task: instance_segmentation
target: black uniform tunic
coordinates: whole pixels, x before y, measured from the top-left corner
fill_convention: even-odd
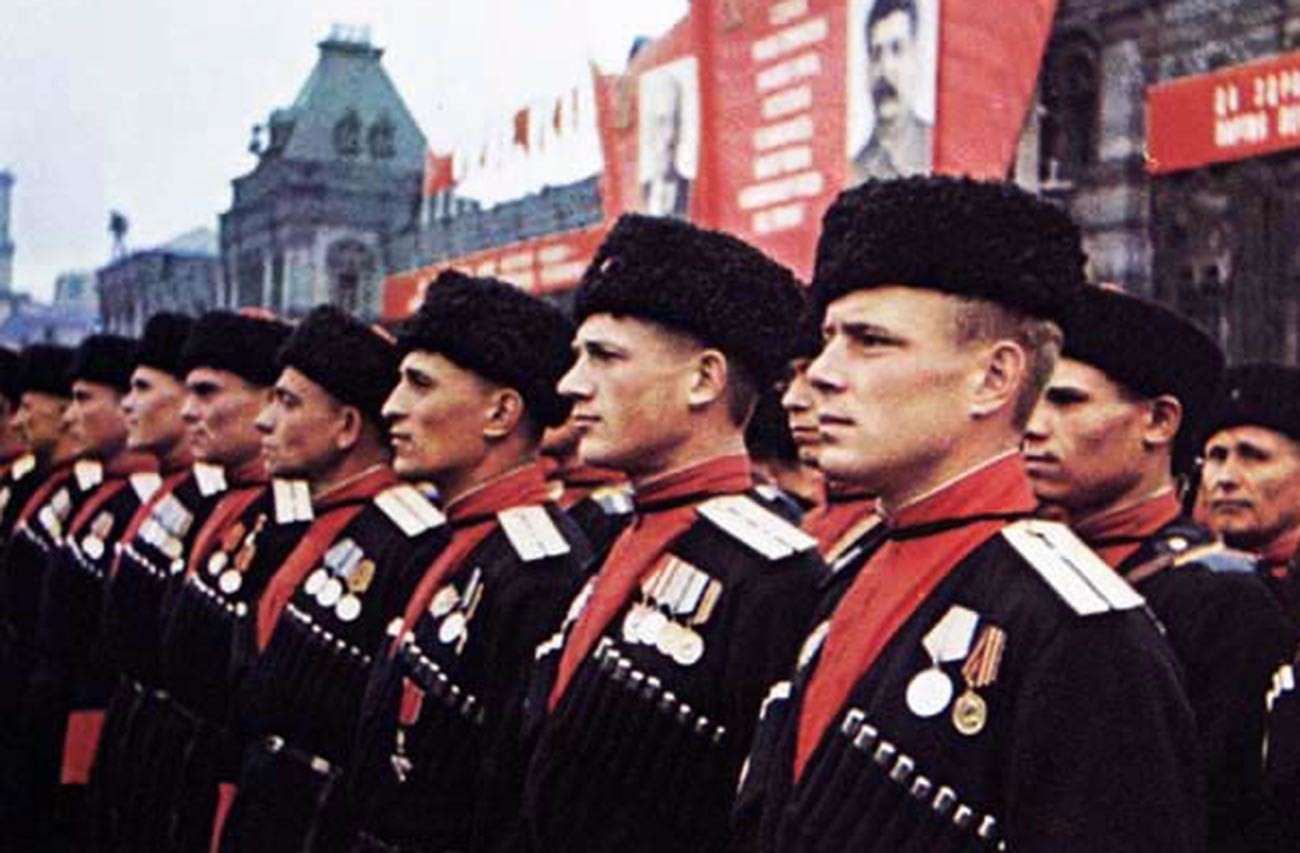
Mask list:
[[[113,681],[100,646],[100,620],[104,605],[104,587],[117,542],[135,514],[160,483],[151,458],[128,455],[109,464],[102,483],[74,514],[64,538],[48,554],[36,620],[35,644],[36,662],[27,690],[26,711],[29,736],[38,759],[34,784],[49,790],[59,783],[84,785]]]
[[[1018,851],[1199,851],[1203,832],[1195,732],[1174,659],[1139,597],[1061,525],[997,519],[1032,509],[1033,497],[1018,458],[1010,457],[982,469],[897,515],[890,542],[879,545],[841,600],[829,629],[817,629],[792,682],[770,691],[738,805],[732,849],[739,851],[853,850],[904,853],[1005,848]],[[826,653],[838,620],[862,606],[858,585],[875,591],[834,653]],[[863,671],[857,670],[867,643],[878,649]],[[878,608],[895,599],[903,604],[881,617]]]
[[[614,541],[631,520],[633,508],[632,487],[621,474],[593,466],[579,466],[561,473],[562,487],[551,495],[558,504],[581,529],[590,545],[594,559],[592,568],[596,570]]]
[[[317,509],[317,519],[263,593],[258,618],[260,655],[242,682],[236,700],[242,729],[250,738],[238,775],[237,791],[221,836],[222,849],[230,851],[269,851],[332,848],[344,821],[341,781],[355,742],[360,706],[370,669],[390,621],[403,610],[424,570],[447,543],[449,533],[442,514],[413,486],[400,484],[388,469],[365,481],[370,500],[358,505],[361,489],[349,489],[348,506]]]
[[[157,815],[148,808],[143,793],[150,766],[156,755],[153,744],[145,737],[149,729],[136,726],[167,696],[158,693],[159,666],[164,612],[172,591],[183,579],[186,558],[202,524],[231,487],[255,490],[265,478],[260,463],[233,474],[200,462],[183,471],[169,474],[153,497],[139,510],[119,545],[107,589],[102,632],[104,651],[119,675],[104,722],[91,782],[97,833],[106,849],[147,849],[158,831]]]
[[[535,848],[542,851],[614,850],[625,851],[704,850],[722,847],[737,776],[765,688],[791,665],[814,600],[821,565],[813,540],[747,496],[752,482],[745,457],[724,457],[638,485],[638,516],[613,547],[601,571],[575,600],[560,632],[540,647],[527,714],[538,739],[526,782],[524,813]]]
[[[29,687],[39,658],[37,641],[41,600],[53,555],[62,543],[74,515],[104,481],[103,464],[92,460],[80,460],[55,467],[19,513],[0,568],[3,587],[4,640],[0,648],[0,660],[5,688],[0,694],[0,718],[9,721],[0,738],[0,765],[8,768],[0,785],[0,830],[33,831],[40,816],[38,807],[54,782],[46,781],[52,753],[57,770],[58,747],[50,744],[51,733],[33,741],[38,719],[49,722],[30,705]]]
[[[210,844],[220,782],[232,782],[241,754],[241,741],[228,727],[230,696],[256,652],[253,617],[261,590],[307,529],[313,512],[306,483],[275,480],[267,484],[231,490],[219,501],[194,539],[183,580],[174,590],[165,618],[155,701],[141,706],[133,724],[139,741],[153,744],[148,761],[141,764],[133,783],[133,801],[141,818],[135,822],[146,834],[131,840],[138,849],[206,850]]]
[[[7,467],[0,479],[0,548],[7,543],[18,515],[48,474],[49,470],[48,466],[40,464],[34,454],[25,454],[13,460]]]
[[[521,780],[527,762],[519,740],[524,689],[536,646],[553,632],[586,573],[591,554],[581,530],[546,498],[546,486],[539,466],[530,465],[492,480],[447,506],[447,514],[453,533],[451,543],[425,574],[408,606],[394,646],[377,660],[368,690],[352,788],[363,821],[359,849],[416,851],[489,850],[505,848],[517,821]]]
[[[1277,667],[1287,659],[1299,638],[1295,627],[1256,574],[1254,562],[1242,553],[1229,551],[1214,542],[1209,532],[1182,516],[1177,498],[1171,492],[1079,524],[1075,531],[1142,594],[1159,620],[1183,668],[1186,685],[1202,747],[1207,789],[1208,847],[1209,851],[1275,851],[1283,833],[1263,798],[1260,758],[1263,739],[1265,708],[1260,699]]]

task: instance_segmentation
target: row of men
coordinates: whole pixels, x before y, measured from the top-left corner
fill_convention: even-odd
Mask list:
[[[734,237],[669,220],[628,215],[610,231],[577,292],[573,319],[503,283],[444,273],[394,341],[326,306],[296,326],[230,313],[153,317],[140,344],[98,335],[71,355],[40,346],[24,350],[10,397],[27,446],[0,484],[7,547],[2,568],[5,777],[0,825],[11,843],[55,844],[76,816],[104,849],[649,851],[654,850],[1278,850],[1289,842],[1300,767],[1300,709],[1293,708],[1296,623],[1264,583],[1287,572],[1228,550],[1182,513],[1174,475],[1208,436],[1205,511],[1226,537],[1290,559],[1295,541],[1262,546],[1300,506],[1267,499],[1268,453],[1300,455],[1294,379],[1282,368],[1233,372],[1229,394],[1214,396],[1224,359],[1210,339],[1164,308],[1085,284],[1078,232],[1063,212],[1011,186],[942,177],[869,183],[841,194],[824,219],[810,301],[790,272]],[[825,476],[826,498],[795,527],[754,477],[744,431],[763,393],[783,382],[791,430],[805,460]],[[546,429],[581,457],[549,485],[538,455]]]

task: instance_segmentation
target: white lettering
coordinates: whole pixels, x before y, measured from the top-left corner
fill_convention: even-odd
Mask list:
[[[780,175],[798,171],[811,167],[813,163],[812,147],[804,145],[778,150],[766,155],[755,158],[753,162],[753,171],[754,179],[758,181],[766,180]]]
[[[752,219],[752,225],[754,232],[761,235],[794,229],[803,226],[806,216],[806,203],[799,202],[756,212]]]
[[[820,16],[802,23],[791,26],[767,38],[755,42],[750,49],[754,62],[766,62],[824,40],[830,32],[826,16]]]
[[[762,151],[793,143],[807,141],[812,138],[814,130],[813,120],[810,116],[805,114],[794,119],[778,124],[762,127],[755,131],[753,137],[753,145],[757,150]]]
[[[808,12],[808,0],[783,0],[772,5],[769,10],[769,21],[772,26],[781,26],[794,20]]]
[[[823,174],[814,170],[776,180],[752,185],[739,192],[738,203],[742,210],[749,210],[818,195],[824,190],[825,182]]]
[[[812,89],[810,85],[804,85],[774,94],[764,99],[762,103],[762,118],[767,121],[810,108],[813,102]]]
[[[809,52],[766,69],[757,75],[756,81],[758,92],[766,92],[786,87],[797,81],[819,75],[821,71],[821,56],[815,52]]]

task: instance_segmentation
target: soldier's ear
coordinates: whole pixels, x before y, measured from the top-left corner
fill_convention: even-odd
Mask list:
[[[1161,395],[1147,401],[1147,412],[1143,425],[1143,443],[1150,447],[1172,445],[1177,435],[1183,419],[1183,409],[1181,403],[1172,395]]]
[[[688,403],[693,408],[701,408],[712,404],[725,396],[728,379],[728,366],[726,356],[718,350],[710,348],[698,352],[692,360],[691,383],[688,396]]]
[[[507,387],[494,390],[489,397],[489,403],[484,423],[484,437],[489,440],[499,440],[507,437],[515,432],[523,418],[525,408],[523,398],[517,390]]]
[[[983,350],[976,364],[976,369],[972,376],[972,391],[968,411],[972,419],[983,419],[1004,410],[1014,411],[1016,402],[1020,395],[1026,378],[1028,359],[1024,348],[1016,342],[1006,339],[995,341]]]
[[[365,420],[358,407],[346,405],[341,408],[341,422],[339,431],[335,441],[338,448],[343,451],[348,451],[355,447],[362,437],[365,426]]]

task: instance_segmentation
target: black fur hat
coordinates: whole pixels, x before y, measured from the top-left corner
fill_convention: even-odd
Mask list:
[[[69,382],[84,381],[112,387],[123,393],[129,390],[131,375],[137,363],[138,342],[134,339],[112,334],[97,334],[86,337],[75,351],[68,373]]]
[[[1008,183],[941,176],[926,176],[868,182],[840,194],[825,214],[818,247],[813,289],[818,310],[854,291],[889,285],[910,286],[997,303],[1036,317],[1061,322],[1069,298],[1084,282],[1084,257],[1077,228],[1064,211]]]
[[[1258,426],[1284,435],[1300,442],[1300,369],[1273,363],[1255,363],[1234,367],[1226,371],[1217,403],[1203,433],[1206,439],[1221,430],[1239,426]]]
[[[0,392],[9,402],[12,409],[18,406],[22,391],[20,376],[21,357],[17,352],[6,347],[0,347]]]
[[[279,374],[277,355],[292,329],[283,322],[219,310],[206,313],[195,322],[181,352],[180,367],[183,375],[198,367],[205,367],[234,373],[253,385],[266,387],[273,385]]]
[[[560,425],[568,415],[571,403],[558,394],[556,386],[572,362],[571,344],[574,327],[559,309],[507,283],[495,279],[471,277],[455,270],[444,271],[428,287],[422,305],[401,329],[398,342],[403,352],[422,350],[440,354],[463,368],[519,391],[534,422],[543,427]]]
[[[153,315],[146,323],[137,354],[137,364],[166,372],[183,381],[185,374],[181,369],[181,352],[195,321],[186,315],[161,311]]]
[[[22,392],[38,392],[66,398],[71,396],[71,382],[69,378],[69,370],[73,357],[73,349],[64,346],[49,344],[32,344],[23,349],[20,358],[19,381]]]
[[[706,230],[679,220],[624,214],[611,229],[584,276],[576,295],[575,316],[579,323],[592,315],[604,313],[648,320],[687,334],[734,359],[751,374],[760,389],[766,388],[782,376],[790,357],[794,334],[802,309],[802,289],[791,272],[753,247],[726,233]]]
[[[1188,320],[1164,306],[1114,290],[1093,286],[1081,287],[1064,322],[1064,356],[1088,364],[1143,398],[1169,394],[1179,399],[1184,412],[1177,450],[1190,450],[1214,400],[1224,371],[1224,356],[1214,340]]]
[[[294,330],[278,356],[281,369],[291,367],[301,372],[344,404],[355,406],[367,417],[376,422],[382,422],[381,409],[398,378],[399,354],[394,342],[332,305],[321,305],[312,310]]]

